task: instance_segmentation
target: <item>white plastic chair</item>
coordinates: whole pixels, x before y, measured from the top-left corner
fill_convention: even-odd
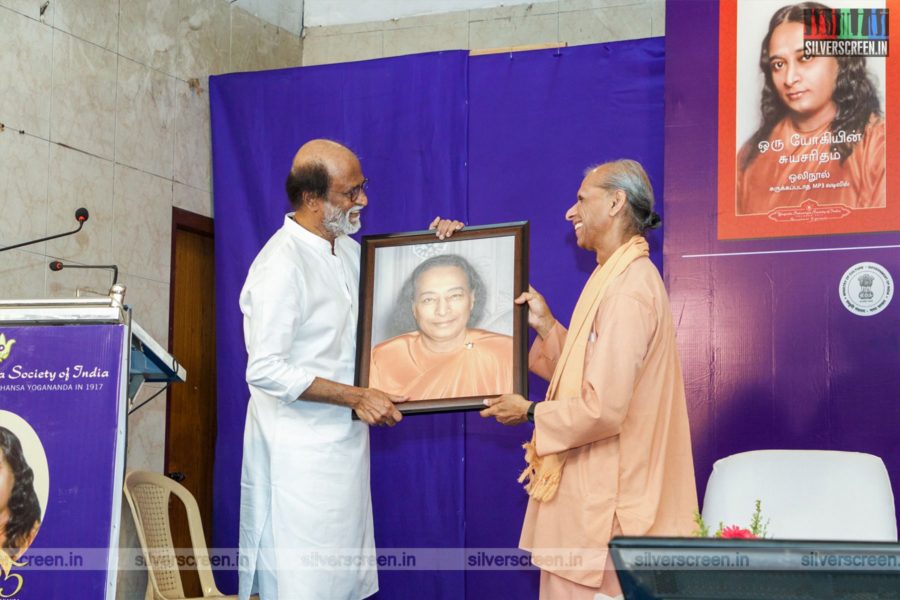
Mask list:
[[[237,599],[239,596],[223,596],[216,586],[210,566],[210,560],[200,518],[199,508],[192,494],[183,486],[161,474],[142,471],[131,471],[126,474],[124,486],[125,495],[133,515],[139,539],[148,568],[148,582],[145,600],[214,600]],[[169,514],[169,502],[172,495],[176,496],[185,507],[197,570],[204,596],[190,599],[185,598],[171,533]]]
[[[879,457],[864,453],[810,450],[762,450],[736,454],[716,461],[707,484],[702,515],[711,532],[721,524],[748,527],[757,499],[761,501],[763,524],[768,520],[768,537],[782,539],[879,541],[896,542],[898,538],[893,493],[885,465]]]

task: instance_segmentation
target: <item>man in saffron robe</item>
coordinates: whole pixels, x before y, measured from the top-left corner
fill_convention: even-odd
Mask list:
[[[672,318],[664,285],[651,260],[643,233],[661,222],[654,210],[652,190],[644,169],[635,161],[621,160],[590,169],[580,187],[576,203],[565,213],[575,230],[578,246],[597,255],[598,267],[586,283],[567,329],[554,318],[542,296],[532,289],[515,300],[529,305],[529,323],[539,334],[529,356],[529,369],[551,381],[545,402],[535,404],[514,393],[484,402],[488,407],[481,414],[512,426],[532,419],[535,424],[534,437],[526,446],[527,467],[521,478],[530,496],[519,546],[532,552],[532,561],[541,568],[540,598],[558,600],[616,597],[621,592],[606,546],[614,535],[687,536],[693,532],[697,500],[684,389]]]
[[[411,311],[416,323],[417,331],[399,335],[373,347],[368,385],[395,395],[406,397],[412,401],[503,394],[513,390],[513,342],[512,337],[468,326],[478,320],[476,307],[484,302],[484,284],[472,265],[459,255],[447,254],[433,257],[420,264],[412,273],[399,294],[398,311]]]

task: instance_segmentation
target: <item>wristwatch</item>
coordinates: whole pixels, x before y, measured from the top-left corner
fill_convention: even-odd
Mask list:
[[[530,422],[534,423],[535,419],[535,414],[536,402],[531,402],[530,406],[528,407],[527,414],[527,420]]]

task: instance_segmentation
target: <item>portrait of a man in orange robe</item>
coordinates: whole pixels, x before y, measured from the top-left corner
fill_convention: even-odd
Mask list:
[[[439,254],[420,263],[407,278],[397,297],[393,319],[400,329],[410,329],[378,344],[372,350],[368,385],[394,395],[404,396],[413,401],[501,394],[513,391],[513,340],[511,336],[476,327],[484,312],[486,286],[483,279],[469,261],[457,254]]]

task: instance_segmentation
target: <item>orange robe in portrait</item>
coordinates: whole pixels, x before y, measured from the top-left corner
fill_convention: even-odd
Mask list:
[[[532,552],[532,559],[540,568],[566,580],[591,588],[601,587],[607,556],[606,548],[615,527],[626,536],[691,536],[695,528],[693,517],[698,508],[684,387],[670,308],[662,279],[648,257],[635,259],[608,287],[593,320],[591,336],[587,338],[581,396],[538,403],[535,412],[535,440],[538,457],[568,451],[556,494],[549,500],[529,499],[519,546]],[[568,333],[558,322],[545,340],[538,338],[530,351],[529,366],[533,373],[550,380]]]
[[[843,205],[852,209],[885,207],[886,203],[885,168],[885,123],[883,119],[872,118],[861,140],[854,143],[854,150],[844,162],[831,159],[831,144],[825,135],[829,129],[830,123],[814,131],[802,132],[795,129],[789,117],[785,117],[775,127],[770,135],[765,152],[744,145],[738,156],[736,215],[768,213],[777,208],[798,206],[810,199],[821,205]],[[740,170],[744,156],[751,151],[757,155],[745,170]],[[822,156],[830,158],[823,162]]]
[[[373,348],[368,385],[390,394],[405,396],[414,401],[509,393],[513,392],[513,337],[478,329],[469,329],[465,344],[457,350],[445,353],[436,353],[426,349],[418,331],[400,335],[381,343]]]

